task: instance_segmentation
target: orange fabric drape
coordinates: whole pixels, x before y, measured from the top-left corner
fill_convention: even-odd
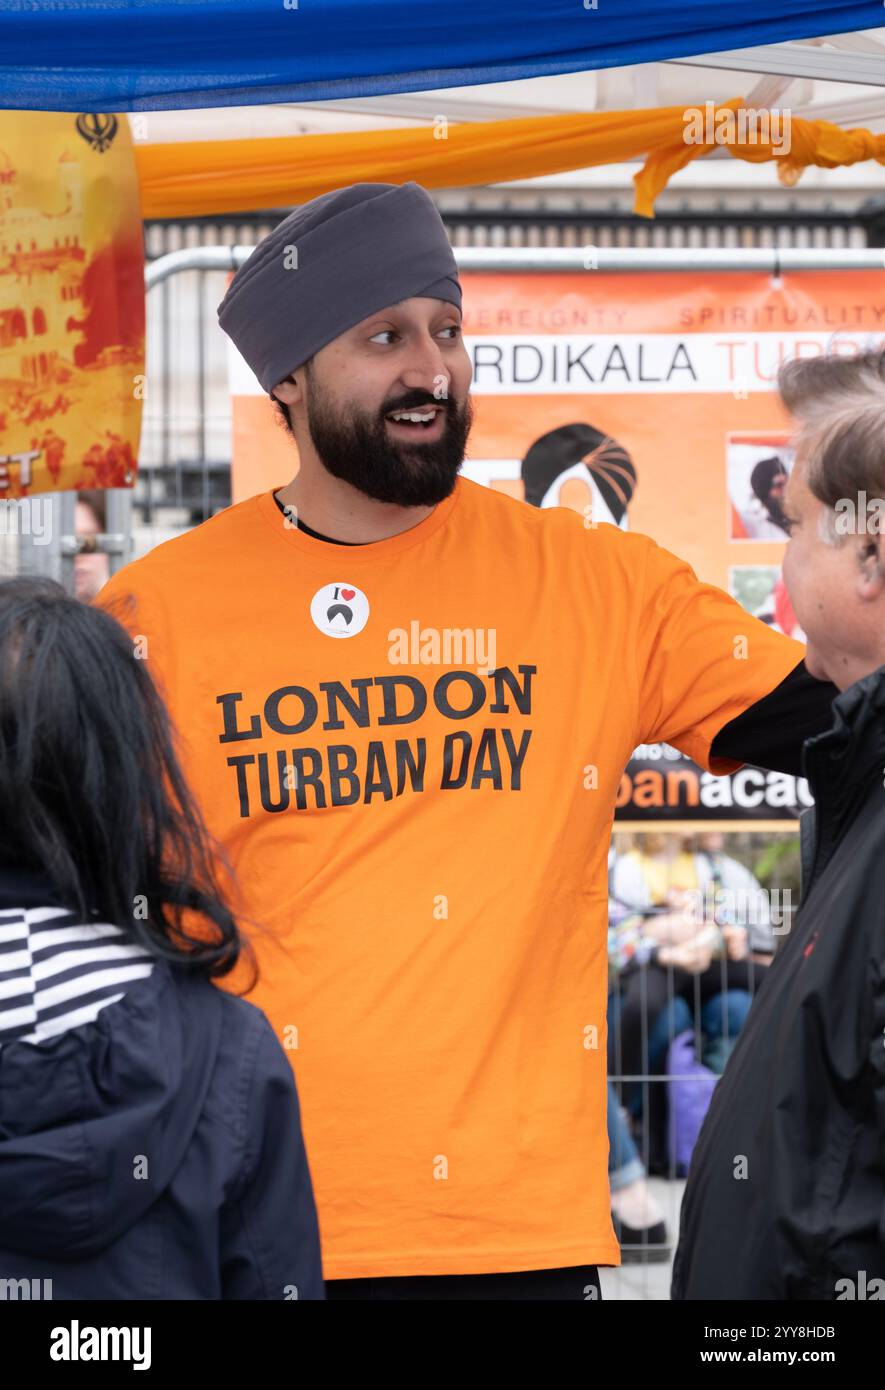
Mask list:
[[[144,218],[196,216],[289,207],[351,182],[417,182],[428,188],[475,186],[539,176],[645,157],[644,167],[635,176],[635,212],[652,218],[655,200],[674,172],[716,147],[710,143],[686,143],[686,107],[677,107],[555,116],[354,133],[135,145]],[[788,153],[772,142],[723,145],[733,157],[753,162],[776,160],[782,182],[794,183],[805,166],[816,165],[830,168],[869,159],[885,164],[885,136],[792,117]],[[739,98],[714,108],[717,120],[742,106]]]

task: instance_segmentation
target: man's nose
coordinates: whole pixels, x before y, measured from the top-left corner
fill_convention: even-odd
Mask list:
[[[408,365],[401,374],[403,385],[413,390],[425,390],[436,399],[447,399],[451,382],[451,374],[445,363],[441,347],[434,337],[428,334],[417,339],[410,350]]]

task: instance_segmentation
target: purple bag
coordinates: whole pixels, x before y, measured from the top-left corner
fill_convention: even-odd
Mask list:
[[[687,1176],[692,1153],[719,1077],[697,1059],[695,1052],[695,1035],[693,1030],[687,1030],[674,1037],[668,1051],[666,1073],[674,1079],[668,1081],[668,1148],[671,1167],[678,1176]]]

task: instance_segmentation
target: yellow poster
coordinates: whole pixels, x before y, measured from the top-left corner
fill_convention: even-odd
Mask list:
[[[112,114],[0,111],[0,499],[59,490],[132,486],[135,478],[144,382],[145,311],[143,237],[138,184],[127,119]]]

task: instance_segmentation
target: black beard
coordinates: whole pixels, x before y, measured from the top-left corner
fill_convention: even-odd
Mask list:
[[[307,422],[314,448],[326,470],[373,499],[406,507],[436,505],[451,494],[464,459],[466,443],[473,421],[473,407],[469,395],[460,410],[451,399],[443,402],[431,398],[421,402],[408,401],[406,409],[431,404],[442,407],[446,413],[446,425],[440,440],[424,443],[417,437],[414,444],[395,444],[388,435],[384,414],[372,421],[352,410],[348,413],[331,409],[312,383],[307,405]],[[404,409],[401,404],[390,409]]]
[[[786,520],[786,516],[781,499],[774,495],[770,495],[766,501],[765,506],[771,520],[787,534],[789,534],[789,528]]]

